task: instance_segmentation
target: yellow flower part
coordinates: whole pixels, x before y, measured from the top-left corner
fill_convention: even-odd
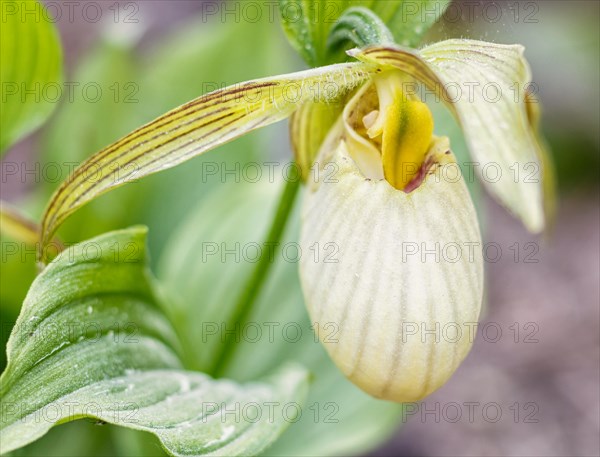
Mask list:
[[[414,96],[407,96],[402,89],[403,81],[401,72],[391,71],[374,78],[374,84],[364,86],[348,103],[343,114],[345,137],[348,142],[348,152],[366,176],[372,179],[385,179],[396,189],[410,192],[418,186],[432,161],[427,161],[427,154],[432,144],[434,123],[432,114],[427,105]]]
[[[379,115],[374,125],[368,128],[367,133],[371,139],[381,135],[382,159],[385,179],[396,189],[404,190],[418,174],[425,161],[425,157],[431,143],[433,132],[434,123],[432,114],[426,104],[417,99],[411,99],[403,92],[399,73],[391,72],[375,79],[380,105]]]

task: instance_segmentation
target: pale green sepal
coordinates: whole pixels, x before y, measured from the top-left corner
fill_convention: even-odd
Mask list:
[[[530,68],[524,57],[524,48],[520,45],[506,45],[469,40],[448,40],[431,45],[421,50],[421,55],[429,63],[448,90],[459,88],[458,94],[450,99],[455,107],[473,158],[482,181],[491,194],[522,220],[526,227],[534,233],[541,232],[545,226],[543,194],[543,174],[538,152],[536,134],[528,120],[525,98],[531,79]]]

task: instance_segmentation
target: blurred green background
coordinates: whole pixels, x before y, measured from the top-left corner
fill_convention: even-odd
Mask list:
[[[431,409],[453,402],[498,402],[502,407],[505,419],[495,423],[478,416],[453,423],[417,413],[405,418],[397,407],[365,398],[327,364],[313,399],[337,401],[342,406],[337,426],[303,422],[291,428],[269,453],[274,455],[371,453],[375,455],[599,455],[598,382],[599,341],[598,320],[599,236],[600,61],[599,2],[585,1],[458,2],[427,35],[426,42],[455,37],[524,44],[543,108],[543,128],[557,169],[560,203],[555,230],[547,240],[534,238],[487,197],[480,203],[485,219],[485,238],[507,248],[514,243],[537,243],[539,263],[528,264],[506,257],[488,266],[488,309],[482,323],[495,322],[508,335],[496,344],[478,338],[472,353],[451,382],[424,403]],[[2,160],[39,168],[39,173],[2,178],[2,198],[24,208],[36,220],[59,181],[45,176],[48,164],[77,163],[141,124],[201,94],[235,82],[298,70],[305,66],[287,43],[275,15],[263,14],[259,21],[237,14],[222,15],[223,5],[213,1],[160,1],[120,2],[123,14],[117,22],[107,2],[102,3],[103,19],[92,23],[80,13],[57,21],[65,53],[66,81],[98,84],[105,94],[93,103],[76,89],[73,98],[62,100],[47,125],[12,148]],[[201,368],[202,351],[194,331],[210,309],[227,300],[228,279],[250,265],[200,267],[188,253],[201,240],[257,240],[266,227],[261,221],[272,206],[279,184],[253,185],[222,181],[219,176],[206,176],[207,161],[234,168],[235,163],[289,161],[290,153],[285,122],[236,141],[181,166],[116,190],[82,209],[71,218],[59,234],[68,242],[75,242],[103,232],[140,223],[148,225],[153,271],[164,281],[173,319],[180,322],[193,350],[186,355],[192,368]],[[158,443],[148,435],[84,420],[62,426],[15,455],[162,455]],[[261,300],[255,318],[306,320],[293,264],[276,267],[276,274]],[[35,273],[34,257],[3,256],[0,295],[3,343]],[[324,353],[310,346],[290,346],[263,363],[243,364],[247,354],[259,349],[248,345],[237,352],[237,369],[228,374],[237,379],[249,378],[291,354],[314,368],[324,366]],[[515,420],[509,407],[515,404],[537,404],[536,424]],[[513,323],[522,330],[530,322],[539,327],[536,344],[526,344],[509,332]],[[459,156],[466,157],[463,140],[454,123],[444,119],[435,129],[453,132],[451,143]],[[217,269],[227,269],[216,293],[207,297],[203,291],[219,278]],[[216,203],[223,208],[217,217],[207,217]],[[226,2],[241,11],[244,2]],[[126,22],[127,13],[138,22]],[[285,236],[295,240],[294,229]]]

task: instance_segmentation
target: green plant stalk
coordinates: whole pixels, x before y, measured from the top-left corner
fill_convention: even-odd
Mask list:
[[[241,333],[243,327],[265,283],[265,280],[273,262],[264,251],[256,264],[234,307],[231,320]],[[287,181],[279,199],[274,218],[269,230],[265,241],[274,247],[275,252],[278,248],[278,244],[287,225],[288,220],[294,205],[295,200],[301,181],[299,177],[296,181],[291,180]],[[223,375],[232,359],[236,338],[228,338],[219,349],[220,353],[215,359],[215,366],[210,371],[216,378]]]

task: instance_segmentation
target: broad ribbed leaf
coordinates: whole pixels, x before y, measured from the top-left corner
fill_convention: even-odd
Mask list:
[[[13,144],[43,123],[57,104],[62,92],[61,81],[61,47],[58,35],[53,23],[47,19],[50,17],[38,1],[26,1],[2,2],[2,20],[0,48],[0,82],[2,89],[2,99],[0,103],[0,154]]]
[[[431,45],[416,53],[405,49],[393,47],[372,47],[352,53],[358,59],[380,65],[385,68],[398,68],[433,88],[452,109],[460,122],[472,156],[475,169],[479,174],[490,193],[520,218],[531,232],[542,231],[545,226],[542,190],[542,179],[536,138],[527,116],[524,94],[531,79],[529,67],[523,56],[523,47],[519,45],[504,45],[468,40],[448,40]],[[416,65],[415,57],[422,61]]]
[[[284,30],[291,44],[310,66],[324,65],[327,61],[327,41],[330,30],[348,7],[364,7],[369,9],[379,16],[393,34],[396,42],[406,46],[417,46],[428,29],[443,13],[451,0],[329,0],[325,1],[311,0],[280,0],[280,11]]]
[[[95,154],[78,168],[55,192],[44,214],[42,225],[42,249],[59,225],[78,208],[102,194],[125,183],[174,166],[253,130],[271,124],[288,116],[305,101],[331,102],[364,80],[374,67],[361,64],[341,64],[297,73],[247,82],[209,93],[171,111],[140,128]]]
[[[30,443],[44,434],[55,424],[84,417],[89,417],[155,434],[172,455],[247,454],[259,452],[271,443],[294,418],[285,416],[281,410],[288,402],[301,402],[307,385],[305,372],[298,367],[286,366],[264,381],[240,385],[227,380],[216,381],[201,373],[183,371],[178,356],[178,344],[174,331],[158,305],[151,277],[146,266],[145,229],[135,228],[104,235],[74,246],[63,252],[40,274],[31,287],[7,345],[8,364],[0,380],[2,411],[0,422],[0,452],[5,453]],[[271,418],[265,414],[258,418],[224,413],[235,408],[243,408],[252,402],[262,407],[274,401],[275,409]]]
[[[332,242],[338,249],[336,261],[315,263],[310,257],[302,257],[300,264],[302,288],[312,321],[318,323],[318,336],[340,370],[357,385],[375,397],[396,401],[416,401],[428,395],[445,383],[467,354],[473,342],[469,329],[476,326],[483,296],[483,269],[482,246],[476,213],[458,167],[448,149],[447,140],[441,139],[433,145],[435,164],[418,188],[408,193],[393,188],[385,179],[367,179],[352,160],[343,140],[334,151],[326,151],[321,165],[334,164],[337,170],[335,182],[322,179],[307,191],[303,212],[301,242],[302,250]],[[339,329],[334,339],[329,338],[331,326]]]
[[[267,455],[281,456],[328,455],[357,455],[372,449],[389,435],[398,422],[402,408],[392,403],[375,400],[350,383],[334,365],[315,336],[303,302],[298,275],[299,256],[306,256],[319,262],[336,260],[335,245],[318,246],[298,252],[299,215],[297,210],[290,219],[287,231],[277,249],[263,243],[280,188],[279,183],[266,183],[267,179],[259,183],[238,183],[227,185],[208,197],[191,213],[190,217],[173,236],[159,263],[159,272],[174,303],[175,320],[181,328],[189,352],[186,359],[197,363],[196,369],[206,370],[215,366],[214,356],[223,344],[238,337],[230,363],[224,368],[223,375],[243,382],[263,375],[287,360],[299,361],[312,371],[312,384],[300,420],[294,424],[266,451]],[[231,285],[245,281],[254,268],[257,246],[264,253],[273,248],[271,271],[247,321],[236,325],[232,320],[232,313],[240,291]],[[326,175],[335,180],[335,173],[327,169]],[[204,297],[201,307],[197,301],[200,295]],[[335,338],[335,328],[330,328],[331,335]],[[278,169],[274,175],[279,177],[282,170]]]

